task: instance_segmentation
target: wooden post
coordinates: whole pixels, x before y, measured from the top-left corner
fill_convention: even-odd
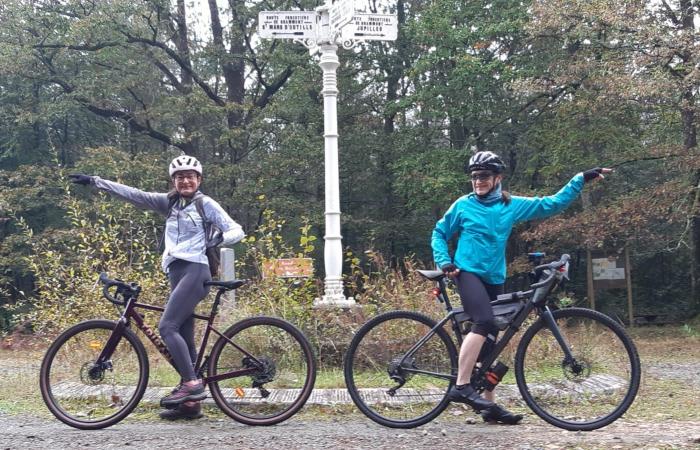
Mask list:
[[[587,292],[590,304],[591,309],[595,310],[595,290],[593,281],[592,258],[591,251],[587,247]]]
[[[595,289],[593,280],[592,257],[591,253],[590,248],[586,247],[587,271],[587,293],[591,309],[595,310]],[[584,210],[588,210],[591,206],[590,191],[585,189],[581,194],[582,205]]]
[[[632,296],[631,267],[629,253],[629,248],[627,244],[625,246],[625,275],[627,287],[628,307],[628,311],[630,327],[634,327],[633,301]]]

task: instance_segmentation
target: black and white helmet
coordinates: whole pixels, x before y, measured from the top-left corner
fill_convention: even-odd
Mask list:
[[[506,167],[502,159],[494,153],[489,151],[481,151],[474,154],[470,159],[467,168],[467,172],[471,173],[471,172],[479,170],[489,170],[495,173],[502,173]]]
[[[195,157],[186,155],[181,155],[173,160],[169,166],[169,172],[170,178],[177,172],[181,171],[192,170],[196,172],[201,176],[202,174],[202,165]]]

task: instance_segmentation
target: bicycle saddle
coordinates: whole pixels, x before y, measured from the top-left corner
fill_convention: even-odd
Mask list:
[[[445,276],[444,272],[440,270],[417,270],[417,272],[426,278],[435,281],[437,281]]]
[[[248,281],[246,280],[242,280],[220,281],[216,281],[212,280],[210,281],[205,281],[204,284],[206,286],[216,286],[222,288],[226,290],[232,290],[236,289],[240,287]]]

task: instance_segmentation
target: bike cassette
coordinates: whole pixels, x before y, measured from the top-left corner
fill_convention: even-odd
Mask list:
[[[417,370],[414,357],[405,358],[403,357],[397,357],[392,360],[389,364],[387,370],[389,375],[392,380],[398,383],[404,384],[412,375],[411,373],[406,373],[405,369],[412,369]]]
[[[257,362],[248,357],[243,359],[244,367],[257,369],[255,373],[251,374],[251,377],[253,381],[253,387],[260,387],[274,379],[276,375],[276,366],[273,360],[268,357],[261,357],[257,358]]]

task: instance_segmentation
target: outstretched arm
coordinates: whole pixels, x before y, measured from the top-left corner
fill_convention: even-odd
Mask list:
[[[604,168],[594,168],[576,175],[562,188],[554,195],[543,197],[513,197],[513,207],[516,208],[514,216],[516,222],[549,217],[562,211],[568,207],[578,196],[582,190],[585,183],[604,179],[606,174],[612,173],[612,169]]]
[[[167,194],[146,192],[129,186],[103,179],[98,176],[91,176],[80,174],[71,174],[69,177],[73,183],[85,185],[92,185],[119,198],[129,202],[142,209],[150,209],[165,215],[168,213],[168,201]]]

